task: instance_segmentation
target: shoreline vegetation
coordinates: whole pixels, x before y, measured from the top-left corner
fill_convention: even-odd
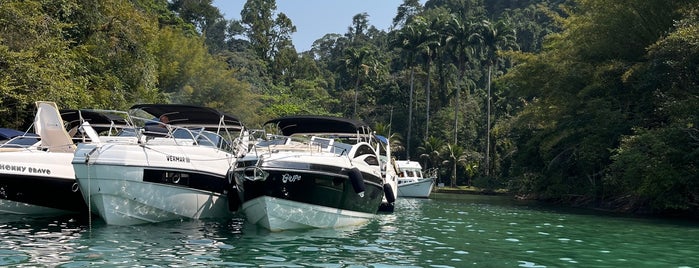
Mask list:
[[[679,219],[692,220],[699,220],[699,215],[689,212],[679,210],[673,211],[664,211],[660,213],[639,205],[634,206],[632,201],[626,200],[600,201],[591,200],[590,198],[582,195],[571,195],[567,198],[553,199],[542,199],[532,195],[522,195],[514,194],[506,189],[495,189],[497,190],[483,189],[472,186],[458,186],[454,187],[446,186],[435,186],[429,198],[440,198],[446,195],[472,195],[495,196],[508,197],[513,200],[537,202],[543,204],[559,206],[571,208],[588,210],[612,215],[623,216]]]

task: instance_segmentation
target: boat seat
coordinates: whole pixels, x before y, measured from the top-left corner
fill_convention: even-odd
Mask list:
[[[311,138],[311,143],[317,145],[319,145],[322,151],[324,151],[329,152],[333,146],[334,140],[335,139],[316,137],[318,136],[314,136],[312,137]]]
[[[165,137],[169,136],[169,130],[165,127],[158,125],[148,125],[144,127],[144,134],[159,137]]]
[[[36,102],[37,112],[34,122],[35,129],[37,133],[41,138],[41,147],[45,148],[53,152],[74,152],[76,147],[72,139],[64,127],[62,118],[56,105],[54,102],[47,102],[39,101]]]

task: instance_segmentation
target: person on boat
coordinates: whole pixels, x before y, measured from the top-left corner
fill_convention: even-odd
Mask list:
[[[160,124],[157,124],[161,127],[167,127],[165,126],[169,123],[169,119],[167,115],[164,114],[159,117]]]

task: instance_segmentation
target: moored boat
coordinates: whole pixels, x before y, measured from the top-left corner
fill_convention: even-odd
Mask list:
[[[366,124],[359,121],[327,116],[290,116],[270,120],[264,125],[278,129],[280,135],[265,135],[245,157],[239,159],[231,174],[235,181],[242,204],[241,209],[248,221],[273,231],[312,228],[331,228],[357,225],[365,223],[375,216],[384,196],[384,182],[381,172],[379,156],[374,135]]]
[[[82,130],[91,134],[91,143],[79,144],[72,162],[76,177],[85,201],[108,225],[128,225],[166,221],[187,218],[195,219],[206,218],[231,217],[233,212],[229,207],[228,198],[229,184],[226,177],[227,172],[236,159],[247,151],[245,129],[241,122],[235,117],[210,108],[189,105],[169,104],[140,104],[132,107],[126,115],[136,128],[124,133],[121,139],[102,140],[96,136],[90,124],[82,124]]]
[[[86,206],[80,194],[75,180],[71,162],[75,145],[64,127],[63,120],[55,102],[38,101],[36,104],[37,110],[32,127],[36,133],[13,133],[13,137],[0,146],[0,214],[22,214],[27,215],[77,213],[85,210]]]
[[[398,197],[405,197],[428,198],[434,186],[435,178],[431,177],[425,177],[421,166],[418,162],[407,160],[396,160],[395,164],[398,171]]]

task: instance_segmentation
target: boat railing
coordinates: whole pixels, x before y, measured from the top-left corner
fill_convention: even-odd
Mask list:
[[[435,179],[438,178],[438,168],[434,167],[436,168],[430,168],[424,171],[423,174],[425,178],[431,178]]]
[[[263,153],[274,153],[282,151],[293,152],[305,152],[310,154],[325,153],[332,153],[337,156],[347,156],[352,147],[352,145],[340,142],[337,142],[333,139],[328,137],[312,136],[298,135],[290,136],[274,135],[270,134],[260,138],[254,146],[256,152]]]
[[[167,144],[205,146],[216,148],[231,153],[238,154],[248,150],[247,145],[244,141],[245,136],[242,130],[236,128],[236,131],[240,131],[237,138],[230,134],[225,126],[197,125],[189,125],[183,126],[163,123],[156,119],[151,119],[132,116],[132,120],[144,122],[136,125],[142,125],[136,133],[143,142],[153,144]],[[220,134],[228,134],[228,139]]]

